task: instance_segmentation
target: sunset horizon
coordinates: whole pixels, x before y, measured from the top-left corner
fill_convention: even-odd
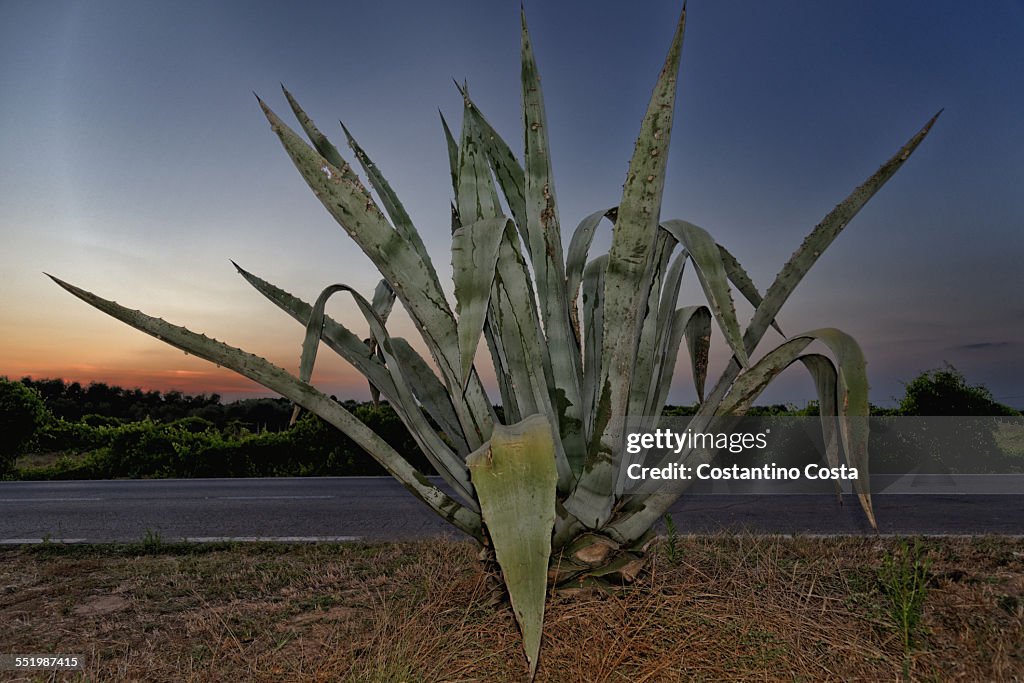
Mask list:
[[[480,107],[509,141],[521,140],[518,93],[518,2],[475,8],[442,22],[438,10],[404,1],[342,11],[325,3],[290,12],[271,3],[202,8],[5,6],[0,74],[7,87],[0,146],[7,163],[0,182],[1,265],[7,304],[0,311],[0,374],[232,396],[270,395],[258,385],[164,345],[77,302],[47,279],[43,272],[254,353],[297,373],[303,330],[237,277],[229,258],[310,302],[324,286],[340,280],[369,296],[380,276],[308,191],[265,123],[251,90],[281,114],[288,110],[278,84],[284,81],[340,148],[340,117],[388,176],[416,223],[443,282],[450,280],[449,175],[437,108],[457,127],[461,101],[450,79],[467,80]],[[799,287],[779,318],[787,333],[833,325],[854,336],[865,349],[873,403],[888,406],[919,373],[951,364],[1010,404],[1024,399],[1024,307],[1010,294],[1021,290],[1024,206],[1016,184],[1024,161],[1020,118],[1024,96],[1010,85],[1024,65],[1014,29],[1024,25],[1021,6],[1002,2],[972,13],[952,3],[895,6],[882,2],[818,5],[793,1],[767,5],[691,2],[663,213],[705,226],[741,260],[762,292],[812,227],[941,108],[944,114],[914,157],[864,209]],[[639,121],[678,10],[677,2],[663,2],[638,10],[613,3],[527,7],[545,88],[563,241],[586,213],[617,203]],[[361,375],[324,352],[312,379],[328,393],[351,398],[369,397]],[[796,370],[785,372],[761,400],[803,404],[816,396],[811,380]],[[687,364],[680,362],[669,403],[695,401]],[[363,337],[368,333],[353,304],[338,302],[328,312]],[[334,26],[361,26],[337,47],[340,62],[324,58],[313,46],[330,44]],[[715,377],[728,360],[718,326],[713,329],[710,375]],[[426,352],[407,316],[396,308],[393,331]],[[702,296],[692,270],[684,275],[681,304],[699,303]],[[477,359],[492,401],[499,402],[487,353]],[[590,36],[613,26],[620,37],[613,45],[595,46]],[[745,325],[753,310],[738,303],[739,322]],[[368,68],[346,67],[368,55],[376,55]],[[782,339],[772,334],[757,349],[761,354]],[[608,232],[602,227],[594,248],[607,248]]]

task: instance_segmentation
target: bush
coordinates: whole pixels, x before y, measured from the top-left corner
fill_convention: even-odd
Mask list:
[[[15,460],[35,437],[38,430],[51,419],[39,393],[17,382],[12,382],[0,377],[0,476],[4,476],[13,470]]]
[[[924,372],[906,385],[906,393],[899,405],[899,414],[907,416],[1019,416],[1020,412],[995,401],[990,391],[982,385],[969,386],[962,373],[950,364],[944,368]]]

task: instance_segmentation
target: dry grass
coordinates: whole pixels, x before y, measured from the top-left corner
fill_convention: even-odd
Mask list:
[[[493,605],[470,544],[438,540],[416,544],[281,546],[40,547],[0,550],[0,653],[81,653],[87,657],[87,672],[53,679],[44,674],[18,679],[13,672],[0,672],[4,680],[170,681],[522,681],[526,670],[510,608]],[[612,595],[595,593],[550,599],[537,681],[565,682],[902,680],[905,658],[878,582],[878,568],[897,543],[891,539],[786,539],[723,535],[679,538],[676,564],[655,551],[649,572],[639,584]],[[1024,541],[982,538],[923,541],[933,562],[918,646],[907,667],[913,680],[1011,681],[1024,679]]]

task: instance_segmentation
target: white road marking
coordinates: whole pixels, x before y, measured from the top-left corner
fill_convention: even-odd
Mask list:
[[[319,542],[349,542],[361,540],[362,536],[245,536],[233,537],[226,536],[222,537],[193,537],[185,538],[185,542],[203,543],[244,542],[269,542],[292,543]]]
[[[0,545],[25,545],[49,543],[58,544],[85,543],[87,539],[81,538],[75,538],[59,539],[51,538],[47,539],[39,538],[10,538],[6,539],[0,539]]]
[[[220,536],[218,537],[192,537],[183,539],[183,542],[196,543],[229,543],[233,542],[246,543],[262,542],[271,543],[303,543],[326,542],[352,542],[361,540],[362,536]],[[94,543],[102,545],[107,545],[118,542],[105,541],[99,542],[83,538],[9,538],[0,540],[0,545],[37,545],[46,543],[55,544],[77,544]],[[172,539],[166,539],[168,543],[177,542]]]
[[[222,496],[216,498],[222,500],[303,500],[326,499],[331,499],[335,497],[331,495],[283,495],[281,496]]]
[[[97,497],[75,497],[47,498],[24,497],[20,498],[0,498],[0,503],[25,503],[48,502],[66,502],[89,501],[99,501],[104,499]]]

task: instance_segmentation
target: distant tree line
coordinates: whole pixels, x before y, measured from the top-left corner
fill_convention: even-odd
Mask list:
[[[19,383],[38,392],[49,412],[56,418],[74,422],[85,420],[100,423],[102,418],[125,422],[141,421],[147,419],[158,422],[169,422],[191,417],[207,420],[218,428],[224,428],[231,424],[254,431],[279,431],[287,427],[291,412],[291,405],[287,400],[279,398],[256,398],[223,403],[217,393],[190,395],[177,391],[160,392],[155,390],[129,389],[97,382],[83,386],[78,382],[66,382],[61,379],[41,379],[22,378]]]
[[[75,478],[358,475],[380,475],[386,472],[356,444],[314,415],[307,414],[289,428],[292,404],[285,399],[261,398],[222,403],[218,394],[187,395],[178,391],[146,391],[96,383],[86,385],[54,379],[10,381],[0,376],[0,478],[64,479]],[[894,409],[871,408],[875,415],[1020,416],[1019,412],[995,401],[986,387],[969,384],[953,366],[923,373],[906,385],[906,394]],[[347,401],[341,403],[425,473],[434,473],[395,411],[385,402],[371,404]],[[752,416],[818,415],[817,402],[801,407],[780,404],[754,407],[747,413]],[[664,414],[680,416],[693,415],[697,406],[669,406]]]

